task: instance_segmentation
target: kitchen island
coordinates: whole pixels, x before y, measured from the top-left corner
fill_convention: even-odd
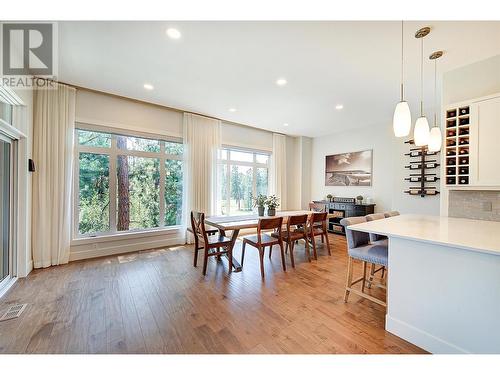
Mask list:
[[[402,215],[350,226],[349,229],[383,235],[389,237],[386,330],[432,353],[500,353],[500,222],[484,221],[424,215]]]

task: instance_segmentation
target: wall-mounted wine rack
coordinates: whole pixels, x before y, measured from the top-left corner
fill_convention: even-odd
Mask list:
[[[410,152],[405,154],[405,155],[410,157],[410,163],[404,167],[410,170],[409,177],[404,179],[411,184],[416,182],[419,186],[410,186],[408,190],[404,192],[411,195],[419,195],[423,197],[430,195],[435,195],[440,194],[436,186],[431,186],[427,183],[437,182],[440,178],[437,169],[440,165],[438,161],[439,156],[437,152],[428,151],[427,147],[416,147],[413,140],[411,140],[404,142],[410,145]]]
[[[448,109],[445,114],[446,120],[446,132],[445,136],[446,152],[445,158],[446,170],[446,185],[469,185],[469,152],[470,120],[470,106],[464,106],[464,107]]]

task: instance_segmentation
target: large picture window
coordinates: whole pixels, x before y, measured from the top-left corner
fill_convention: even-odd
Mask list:
[[[227,148],[224,148],[219,151],[218,164],[218,188],[217,208],[219,213],[223,215],[230,215],[246,214],[252,212],[253,208],[252,203],[252,196],[259,194],[268,195],[268,173],[270,154],[260,151],[251,151]]]
[[[75,237],[85,237],[152,229],[180,225],[182,218],[182,162],[183,146],[181,141],[149,138],[126,134],[117,134],[92,130],[80,125],[76,128],[75,146],[77,153],[75,208]]]

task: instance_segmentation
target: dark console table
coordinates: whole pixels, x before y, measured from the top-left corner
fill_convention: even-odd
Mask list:
[[[324,203],[326,206],[328,212],[334,216],[329,219],[328,232],[345,235],[345,231],[344,227],[340,224],[340,220],[344,218],[356,216],[363,216],[374,213],[375,204],[358,204],[354,202],[337,202],[315,201],[315,203]],[[341,199],[346,200],[348,199],[342,198],[338,198]]]

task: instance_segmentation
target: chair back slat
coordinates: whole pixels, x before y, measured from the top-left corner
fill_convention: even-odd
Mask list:
[[[325,222],[327,218],[327,213],[325,212],[313,212],[310,217],[310,221],[312,224]]]
[[[194,237],[195,236],[200,237],[206,242],[208,242],[207,233],[206,234],[205,223],[205,214],[200,212],[195,211],[191,211],[191,225]]]
[[[281,240],[282,227],[283,223],[283,217],[275,217],[273,218],[265,218],[259,219],[257,231],[258,238],[258,242],[260,245],[261,241],[261,232],[264,230],[275,230],[275,234],[276,232]]]
[[[301,226],[306,227],[308,217],[307,213],[303,215],[299,215],[289,216],[287,222],[287,232],[291,233],[291,228],[294,226],[303,225]]]

